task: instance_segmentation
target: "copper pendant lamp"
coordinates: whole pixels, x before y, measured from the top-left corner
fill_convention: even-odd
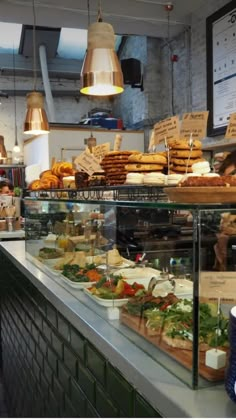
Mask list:
[[[80,92],[87,95],[101,96],[114,95],[122,93],[124,89],[123,84],[123,74],[121,68],[121,66],[115,51],[115,36],[113,28],[109,23],[102,22],[101,13],[101,8],[100,6],[98,16],[98,21],[89,25],[88,32],[88,45],[81,72],[81,87]]]
[[[37,135],[47,133],[50,131],[47,117],[46,113],[44,109],[44,99],[42,93],[36,91],[37,72],[36,69],[36,24],[35,5],[34,0],[32,0],[33,10],[33,20],[34,18],[33,27],[33,60],[34,86],[33,91],[27,94],[27,110],[24,125],[24,133],[27,134]]]

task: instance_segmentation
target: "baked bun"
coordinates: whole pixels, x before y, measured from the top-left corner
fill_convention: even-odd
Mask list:
[[[50,170],[46,170],[42,172],[41,172],[39,176],[40,180],[41,179],[50,175],[52,175],[52,171]]]
[[[55,189],[60,188],[61,184],[60,180],[57,176],[53,175],[49,175],[44,177],[41,179],[41,182],[43,189]]]
[[[52,174],[57,176],[58,177],[65,177],[70,175],[74,175],[74,171],[72,165],[72,163],[68,162],[57,162],[53,165],[52,170]]]
[[[175,140],[169,140],[168,144],[171,149],[179,149],[184,150],[182,149],[190,150],[189,140],[184,138],[183,139]],[[192,149],[200,149],[202,148],[202,144],[200,140],[194,139],[193,142]]]
[[[40,179],[36,179],[34,180],[28,185],[28,189],[31,190],[41,190],[42,188],[42,183]]]

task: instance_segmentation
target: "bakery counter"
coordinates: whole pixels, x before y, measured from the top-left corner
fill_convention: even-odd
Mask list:
[[[203,389],[193,390],[165,369],[127,337],[115,327],[118,320],[108,322],[103,315],[104,309],[93,311],[93,305],[87,302],[85,294],[81,291],[71,292],[25,258],[24,242],[2,242],[0,246],[0,256],[2,273],[0,285],[1,291],[1,338],[3,373],[10,416],[15,417],[168,417],[215,417],[219,418],[236,417],[236,405],[230,401],[222,384]]]
[[[0,240],[4,240],[19,239],[24,239],[25,237],[25,231],[21,229],[20,230],[8,231],[0,231]]]

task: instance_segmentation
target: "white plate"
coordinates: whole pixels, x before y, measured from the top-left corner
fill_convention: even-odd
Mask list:
[[[160,277],[161,271],[150,267],[136,267],[132,268],[125,268],[114,271],[113,275],[122,275],[127,283],[129,284],[133,284],[135,282],[141,284],[147,289],[152,278],[158,279]]]
[[[85,287],[84,291],[86,294],[87,295],[98,304],[105,307],[118,307],[122,306],[128,302],[128,298],[118,299],[103,299],[94,295],[88,290]]]
[[[170,283],[167,281],[161,283],[157,283],[157,284],[154,288],[152,294],[157,297],[158,296],[167,296],[167,294],[173,292],[177,297],[182,298],[192,298],[193,296],[193,284],[191,280],[185,279],[175,278],[175,286],[174,291]]]
[[[93,286],[94,282],[76,282],[72,281],[66,277],[61,274],[59,275],[60,279],[61,279],[68,285],[73,288],[78,289],[84,289]]]

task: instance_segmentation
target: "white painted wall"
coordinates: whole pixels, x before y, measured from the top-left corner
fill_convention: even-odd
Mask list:
[[[58,160],[62,160],[71,161],[72,156],[78,156],[85,148],[84,139],[90,137],[91,131],[84,129],[51,129],[50,134],[35,137],[25,142],[24,147],[24,161],[26,165],[39,164],[41,165],[41,171],[46,170],[50,168],[51,164],[51,160],[54,156]],[[122,134],[122,145],[121,150],[138,150],[142,152],[144,151],[144,131],[132,131],[102,130],[93,130],[92,133],[97,140],[97,144],[109,142],[111,143],[111,151],[113,148],[114,140],[117,133]],[[73,150],[65,150],[67,149],[75,149]]]

